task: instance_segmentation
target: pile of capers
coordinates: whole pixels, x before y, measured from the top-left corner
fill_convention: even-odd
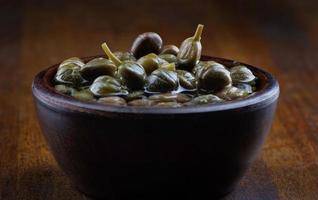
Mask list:
[[[112,52],[105,42],[101,45],[106,55],[105,57],[94,58],[86,63],[78,57],[73,57],[66,60],[61,63],[54,78],[55,90],[61,93],[72,96],[80,100],[91,101],[96,101],[103,104],[122,106],[130,105],[128,106],[176,107],[216,103],[243,98],[255,92],[256,77],[253,75],[252,71],[245,66],[239,65],[230,68],[230,69],[221,64],[214,61],[200,61],[202,46],[200,41],[203,29],[203,25],[199,24],[194,35],[184,40],[179,48],[174,45],[163,45],[162,39],[157,33],[151,32],[144,33],[138,36],[133,43],[130,52]]]

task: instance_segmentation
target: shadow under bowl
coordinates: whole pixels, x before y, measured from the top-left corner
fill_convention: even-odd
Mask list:
[[[232,190],[243,175],[249,165],[257,155],[270,129],[279,93],[278,82],[268,73],[258,68],[245,64],[259,78],[256,93],[244,99],[215,104],[174,108],[143,108],[124,106],[109,106],[91,102],[86,102],[55,92],[52,80],[59,64],[57,64],[37,74],[34,79],[32,88],[40,126],[48,144],[55,158],[62,169],[71,179],[80,192],[96,199],[172,199],[179,198],[192,199],[205,198],[209,199],[223,196]],[[202,60],[213,60],[230,67],[237,65],[236,61],[206,56],[202,56]],[[88,57],[86,61],[94,57]]]

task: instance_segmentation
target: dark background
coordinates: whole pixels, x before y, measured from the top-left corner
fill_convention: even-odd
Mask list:
[[[35,116],[31,93],[31,82],[34,75],[40,70],[69,57],[102,54],[100,44],[105,40],[114,51],[129,50],[132,42],[139,33],[150,31],[158,32],[162,37],[165,44],[180,44],[183,39],[192,35],[198,23],[205,25],[202,41],[204,54],[234,59],[261,67],[275,75],[280,82],[281,94],[278,110],[271,132],[257,161],[253,164],[235,192],[229,195],[226,199],[244,200],[293,199],[311,200],[318,199],[318,52],[318,2],[293,0],[249,1],[219,0],[192,1],[188,0],[132,1],[119,0],[115,1],[50,1],[0,1],[0,200],[27,199],[47,199],[52,200],[83,199],[73,188],[57,166],[42,137]]]

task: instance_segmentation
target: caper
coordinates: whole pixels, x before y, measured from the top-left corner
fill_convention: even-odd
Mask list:
[[[67,95],[71,95],[72,93],[75,89],[71,87],[67,87],[69,86],[58,84],[60,85],[55,85],[54,87],[56,91]]]
[[[155,103],[154,107],[158,107],[171,108],[177,108],[182,106],[182,104],[175,102],[160,102],[156,104]]]
[[[114,54],[119,60],[124,61],[136,61],[136,59],[131,52],[114,52]]]
[[[131,46],[131,51],[136,58],[138,59],[143,56],[148,54],[151,53],[159,54],[160,51],[162,47],[162,40],[160,36],[156,33],[152,32],[147,32],[142,34],[141,34],[137,37],[133,43],[132,48]]]
[[[144,87],[146,80],[146,73],[144,69],[140,64],[131,62],[126,62],[119,66],[118,71],[118,75],[119,75],[121,80],[126,84],[129,89],[136,90],[141,89]]]
[[[98,77],[102,75],[105,75],[114,76],[115,72],[116,72],[117,68],[113,62],[107,59],[103,58],[95,58],[84,65],[81,69],[81,71],[80,71],[83,78],[89,81],[93,81],[94,80]]]
[[[232,67],[230,70],[232,81],[233,79],[233,83],[247,83],[252,81],[256,78],[255,77],[250,69],[249,69],[245,66],[240,65],[238,66]]]
[[[134,90],[142,89],[144,87],[146,79],[146,73],[144,69],[141,65],[136,62],[130,61],[120,61],[110,50],[106,43],[102,43],[102,47],[109,59],[113,61],[113,62],[118,68],[118,75],[121,81],[123,81],[129,89]]]
[[[196,89],[196,80],[195,78],[190,72],[182,70],[176,70],[179,80],[180,85],[185,89],[189,90],[193,90]]]
[[[226,100],[233,100],[245,97],[248,95],[248,92],[247,92],[243,90],[232,86],[233,87],[227,87],[225,88],[221,91],[216,94],[218,96],[221,98],[225,99]]]
[[[80,68],[79,66],[75,64],[70,63],[65,65],[64,65],[61,67],[59,67],[55,76],[55,81],[59,83],[66,84],[71,86],[78,87],[85,82],[85,81],[81,75],[80,72]]]
[[[200,75],[202,71],[205,67],[213,66],[217,66],[217,67],[226,69],[224,65],[221,64],[214,61],[201,61],[197,64],[196,64],[192,71],[194,75],[198,78]]]
[[[121,95],[129,93],[123,88],[123,87],[118,80],[110,76],[105,75],[97,78],[92,84],[89,89],[95,96],[103,97],[104,96],[117,95]]]
[[[128,105],[133,106],[144,107],[148,107],[153,105],[157,102],[156,101],[147,99],[138,99],[136,100],[135,100],[128,102]]]
[[[175,63],[167,63],[160,65],[161,70],[162,69],[166,69],[172,71],[176,71],[176,68]]]
[[[201,42],[200,42],[203,29],[203,25],[199,24],[195,33],[194,36],[191,37],[184,40],[181,45],[177,56],[178,62],[178,67],[181,69],[185,69],[189,71],[191,71],[194,67],[199,61],[201,56],[202,47]]]
[[[144,91],[133,91],[131,92],[123,98],[125,98],[125,100],[130,101],[137,99],[147,98],[146,97],[144,94]]]
[[[244,83],[238,83],[234,84],[234,86],[242,90],[243,90],[249,94],[253,93],[253,89],[254,90],[252,86],[250,84]]]
[[[80,58],[76,57],[73,57],[69,58],[63,61],[59,66],[59,68],[60,68],[66,65],[72,64],[76,65],[80,67],[84,66],[84,63]]]
[[[152,53],[151,53],[139,58],[137,62],[144,68],[147,74],[152,74],[150,73],[157,69],[158,69],[160,64],[163,62],[157,58],[159,58],[156,54]],[[163,61],[166,63],[168,62]]]
[[[203,95],[196,97],[189,102],[184,104],[185,105],[189,105],[187,106],[193,105],[197,105],[213,103],[219,103],[225,101],[217,96],[210,94],[207,95]]]
[[[164,45],[160,53],[161,54],[171,54],[177,56],[178,52],[179,52],[179,48],[177,46],[173,45]]]
[[[170,63],[176,63],[177,61],[177,57],[175,55],[171,54],[160,54],[159,57],[164,60]]]
[[[162,68],[160,69],[154,70],[148,78],[147,89],[150,92],[167,92],[175,90],[178,88],[178,78],[176,72],[166,69]]]
[[[188,102],[192,99],[189,95],[183,94],[175,94],[169,93],[165,93],[163,94],[158,94],[152,95],[148,98],[151,100],[153,100],[161,102],[172,102],[174,101],[179,103],[183,103]]]
[[[115,105],[122,106],[127,105],[126,100],[121,97],[113,96],[109,96],[111,97],[107,97],[99,98],[97,102],[104,104],[111,105]]]
[[[89,89],[85,89],[83,90],[79,90],[81,91],[74,90],[71,95],[72,96],[77,99],[85,101],[91,101],[95,99],[93,95],[90,91]]]
[[[231,85],[232,83],[230,72],[226,69],[217,65],[212,65],[210,66],[205,66],[198,75],[198,88],[205,91],[217,91],[221,90],[226,87]]]

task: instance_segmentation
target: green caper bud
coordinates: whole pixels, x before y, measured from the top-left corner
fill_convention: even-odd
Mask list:
[[[144,96],[144,91],[133,91],[128,94],[128,95],[124,97],[126,99],[124,100],[130,101],[138,99],[146,98],[145,94]]]
[[[77,99],[85,101],[90,101],[95,100],[94,96],[93,95],[90,91],[89,89],[85,89],[83,90],[79,90],[81,91],[74,90],[71,95],[72,96]]]
[[[71,87],[67,87],[69,86],[58,84],[60,85],[55,85],[54,87],[56,91],[67,95],[71,95],[72,93],[72,91],[73,93],[75,89]]]
[[[233,79],[233,83],[247,83],[253,81],[255,78],[251,70],[244,66],[240,65],[238,66],[232,67],[230,70],[232,81]]]
[[[127,105],[126,101],[122,97],[112,96],[111,97],[107,97],[99,98],[97,102],[108,105],[112,105],[123,106]]]
[[[63,61],[59,66],[59,68],[60,68],[66,65],[72,64],[76,65],[80,67],[84,66],[84,63],[80,58],[76,57],[73,57],[69,58]]]
[[[96,96],[102,97],[104,96],[119,95],[123,95],[128,93],[123,87],[119,81],[114,78],[110,76],[104,75],[105,76],[101,76],[96,79],[95,80],[89,88],[90,91]]]
[[[234,85],[234,86],[248,93],[249,94],[253,93],[254,88],[249,84],[245,83],[237,83],[235,84]]]
[[[154,105],[154,107],[171,108],[175,108],[182,107],[182,104],[175,102],[160,102]]]
[[[224,88],[222,91],[221,91],[216,94],[218,96],[221,98],[225,99],[226,100],[233,100],[242,98],[247,96],[248,94],[249,93],[243,90],[232,86]]]
[[[81,71],[80,71],[83,78],[89,81],[93,81],[94,80],[98,77],[104,75],[114,76],[115,72],[116,72],[117,68],[113,62],[107,59],[103,58],[95,58],[84,65],[81,69]]]
[[[136,59],[131,52],[114,52],[114,54],[119,60],[124,61],[136,61]]]
[[[80,66],[77,65],[72,63],[68,63],[70,64],[66,64],[58,68],[57,72],[55,76],[55,81],[59,83],[66,84],[71,86],[78,87],[85,82],[85,81],[81,75],[80,72]]]
[[[158,68],[162,69],[166,69],[172,71],[176,71],[176,68],[175,63],[165,63],[159,66],[161,67]]]
[[[177,89],[179,84],[178,82],[178,78],[176,72],[166,69],[162,68],[154,71],[151,74],[148,78],[147,89],[147,91],[152,92],[167,92],[172,91]]]
[[[153,105],[157,102],[156,101],[143,98],[144,99],[139,99],[133,100],[129,102],[128,101],[128,105],[132,106],[141,107],[148,107]]]
[[[173,45],[164,45],[160,53],[161,54],[171,54],[177,56],[177,55],[179,52],[179,48],[177,46]]]
[[[221,64],[214,61],[199,61],[199,63],[195,65],[195,66],[192,71],[196,78],[197,76],[197,79],[200,75],[202,71],[205,67],[213,66],[217,66],[217,67],[226,69],[224,65]]]
[[[218,91],[228,86],[231,86],[232,82],[230,74],[230,72],[226,69],[220,66],[216,65],[212,65],[208,66],[205,66],[198,75],[198,88],[205,91]]]
[[[140,64],[131,62],[126,62],[122,64],[121,64],[118,69],[118,74],[121,80],[126,84],[129,89],[136,90],[141,89],[144,87],[146,80],[146,73],[144,69]]]
[[[179,80],[180,85],[185,89],[189,90],[193,90],[196,89],[196,84],[197,86],[196,79],[190,72],[182,70],[176,70]]]
[[[210,94],[207,95],[203,95],[196,97],[189,102],[184,104],[185,105],[189,106],[194,105],[198,105],[214,103],[219,103],[225,101],[217,96]]]
[[[157,101],[160,102],[174,102],[183,103],[188,102],[192,99],[189,95],[178,93],[180,94],[164,93],[162,94],[158,94],[152,95],[148,98],[151,100]]]
[[[143,56],[148,54],[151,53],[159,54],[160,51],[162,47],[162,40],[160,36],[156,33],[152,32],[147,32],[142,34],[141,34],[137,37],[133,43],[132,48],[131,46],[131,51],[136,58],[138,59]]]
[[[130,61],[122,61],[117,58],[111,51],[105,42],[101,46],[110,60],[118,67],[118,71],[116,76],[123,82],[124,82],[129,89],[134,90],[142,89],[144,87],[146,80],[146,73],[144,69],[141,65],[136,62]]]
[[[181,43],[180,49],[177,56],[177,60],[178,66],[180,69],[184,69],[191,72],[195,65],[199,62],[201,55],[202,47],[201,42],[200,42],[203,29],[203,25],[199,24],[195,33],[193,37],[188,38]]]
[[[177,57],[175,55],[171,54],[160,54],[159,57],[164,60],[168,62],[169,63],[176,63],[177,61]]]
[[[138,59],[137,63],[139,63],[145,70],[147,74],[152,74],[150,73],[157,69],[159,68],[160,63],[157,55],[153,53],[149,53],[151,54],[148,54]]]

